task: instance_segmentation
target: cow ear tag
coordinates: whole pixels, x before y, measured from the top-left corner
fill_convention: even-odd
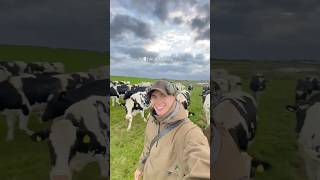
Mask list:
[[[36,139],[37,142],[41,142],[42,140],[41,136],[37,136]]]
[[[90,141],[90,139],[89,135],[85,135],[83,138],[83,143],[89,143]]]
[[[258,165],[256,169],[257,169],[257,172],[262,173],[264,172],[264,168],[262,164],[261,164],[259,165]]]

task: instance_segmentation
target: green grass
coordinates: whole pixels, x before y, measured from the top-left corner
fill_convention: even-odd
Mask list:
[[[18,124],[16,125],[15,138],[12,142],[6,142],[5,137],[7,130],[7,126],[3,115],[0,115],[0,180],[44,180],[49,179],[49,175],[51,164],[47,142],[36,143],[32,142],[26,134],[18,129]],[[109,64],[109,57],[106,53],[68,49],[56,49],[43,47],[21,46],[6,46],[0,45],[0,60],[3,61],[26,61],[24,62],[38,61],[61,62],[65,64],[66,72],[86,71],[97,66]],[[77,180],[100,179],[99,169],[97,163],[92,163],[87,166],[79,173],[74,174],[74,179]],[[49,123],[40,123],[37,115],[33,113],[29,119],[28,127],[35,132],[49,126]]]
[[[63,62],[65,66],[66,72],[83,71],[88,70],[89,67],[96,67],[100,65],[109,65],[109,56],[107,52],[101,52],[81,50],[74,49],[52,48],[45,47],[23,46],[0,45],[0,61],[16,61],[33,62],[37,61],[56,62]]]
[[[111,118],[110,121],[110,134],[111,138],[110,143],[110,169],[111,175],[110,180],[117,180],[119,179],[124,180],[132,180],[134,172],[138,164],[139,157],[143,147],[144,136],[144,132],[146,124],[143,120],[139,114],[135,116],[132,123],[132,127],[130,131],[126,131],[127,127],[127,123],[124,118],[125,118],[125,112],[124,108],[118,105],[113,106],[115,107],[110,107]],[[196,114],[190,118],[190,119],[201,127],[205,127],[205,117],[202,108],[202,100],[200,96],[202,88],[197,85],[192,92],[191,97],[191,107],[188,109]],[[132,83],[137,83],[143,81],[149,81],[153,83],[154,79],[121,77],[111,77],[111,80],[128,80]],[[145,112],[145,116],[147,116],[148,112]]]
[[[258,111],[258,128],[256,136],[249,148],[249,153],[254,156],[271,163],[272,169],[256,175],[255,180],[268,180],[272,179],[287,180],[301,180],[306,179],[305,175],[303,162],[298,151],[296,135],[294,130],[296,122],[295,114],[286,111],[285,106],[294,102],[294,89],[298,78],[304,77],[309,74],[318,75],[320,69],[319,65],[297,62],[266,62],[259,62],[237,61],[232,62],[220,61],[216,61],[211,64],[211,69],[225,68],[231,75],[232,73],[241,77],[243,81],[243,87],[246,92],[250,92],[248,89],[250,77],[257,72],[263,72],[265,76],[269,81],[267,88],[260,100]],[[303,68],[315,68],[318,70],[314,72],[309,72],[289,73],[276,71],[277,69],[286,67]]]

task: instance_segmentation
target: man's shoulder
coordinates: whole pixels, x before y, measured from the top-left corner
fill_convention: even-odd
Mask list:
[[[179,130],[179,135],[184,138],[186,142],[190,141],[197,140],[206,140],[206,138],[201,128],[197,125],[192,122],[193,121],[187,120],[181,127]]]

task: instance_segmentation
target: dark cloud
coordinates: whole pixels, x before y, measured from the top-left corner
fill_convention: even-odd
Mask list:
[[[198,36],[194,39],[197,40],[210,40],[210,28],[205,28],[207,29],[204,29],[198,32]]]
[[[159,55],[155,52],[148,51],[141,47],[118,47],[117,49],[117,53],[118,52],[122,54],[125,54],[136,60],[141,59],[145,57],[151,58],[154,59]]]
[[[198,16],[191,20],[190,24],[191,28],[197,32],[197,36],[195,37],[195,41],[200,40],[210,40],[210,13],[209,4],[203,4],[205,5],[200,5],[196,8],[198,12],[204,14],[204,16]]]
[[[180,17],[176,17],[174,18],[173,19],[173,23],[179,25],[183,23],[183,19]]]
[[[198,17],[194,18],[191,22],[191,26],[193,29],[197,29],[197,30],[205,28],[209,23],[210,21],[210,17],[209,16],[202,18]]]
[[[110,34],[112,39],[122,37],[120,36],[124,34],[122,33],[126,33],[131,32],[136,36],[143,39],[151,39],[154,37],[153,36],[150,25],[140,20],[133,17],[131,17],[127,15],[118,15],[120,14],[116,15],[115,16],[111,22],[110,27]]]
[[[167,0],[156,0],[155,8],[154,13],[160,20],[165,21],[167,19],[169,11],[168,9],[168,5],[169,1]]]
[[[254,1],[245,0],[240,3],[234,1],[216,1],[211,11],[212,14],[211,23],[213,30],[212,32],[214,44],[212,51],[215,57],[227,58],[274,59],[303,59],[307,58],[316,59],[320,57],[320,52],[316,50],[320,43],[320,38],[319,34],[320,26],[317,22],[320,17],[320,2],[312,0],[311,1],[295,0],[285,0],[280,2],[275,0],[267,1],[258,0]]]
[[[61,1],[63,0],[50,1],[46,0],[42,1],[37,0],[29,1],[22,1],[14,0],[12,1],[2,1],[0,4],[0,15],[2,18],[0,22],[0,44],[30,45],[81,49],[105,51],[109,49],[108,44],[108,25],[109,20],[108,11],[108,5],[106,1],[102,0],[91,2],[82,0],[78,1]]]

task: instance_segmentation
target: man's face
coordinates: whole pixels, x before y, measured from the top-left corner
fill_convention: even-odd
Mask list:
[[[151,104],[154,108],[154,109],[157,114],[157,115],[161,116],[168,112],[170,108],[175,101],[175,97],[171,95],[167,95],[167,96],[159,91],[155,90],[151,95]]]

